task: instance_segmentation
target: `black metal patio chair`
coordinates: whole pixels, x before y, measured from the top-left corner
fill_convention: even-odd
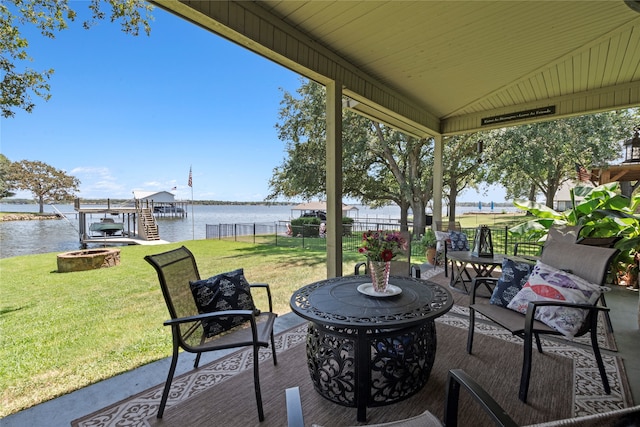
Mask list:
[[[579,309],[586,310],[587,314],[574,336],[578,337],[590,333],[592,348],[606,394],[611,393],[597,339],[597,324],[599,312],[610,310],[601,304],[605,301],[600,296],[593,304],[581,303],[572,303],[560,300],[534,301],[528,303],[526,314],[510,309],[505,306],[483,302],[476,298],[476,290],[481,284],[485,286],[489,282],[497,283],[498,278],[475,278],[473,282],[470,297],[470,307],[467,352],[471,354],[472,350],[476,313],[480,314],[524,340],[524,353],[519,395],[521,401],[526,402],[532,365],[532,345],[534,337],[538,351],[542,353],[540,334],[563,335],[563,333],[536,319],[536,311],[551,307]],[[557,270],[570,273],[596,285],[604,285],[609,265],[617,250],[549,240],[545,245],[539,261]]]
[[[180,349],[196,354],[194,368],[198,367],[202,353],[217,350],[249,346],[253,347],[253,370],[254,384],[259,420],[264,421],[264,415],[260,388],[258,348],[271,346],[274,366],[277,364],[273,327],[277,315],[273,313],[270,288],[268,284],[249,284],[250,288],[261,288],[266,290],[268,299],[269,311],[258,312],[254,309],[239,309],[224,302],[227,308],[219,311],[204,312],[197,306],[191,284],[201,281],[194,256],[185,246],[170,251],[154,255],[149,255],[144,258],[156,269],[162,291],[171,319],[164,322],[164,326],[171,326],[173,341],[173,353],[170,367],[157,415],[158,418],[162,418],[177,364]],[[219,293],[211,294],[212,300],[222,294],[229,294],[230,281],[226,280]]]

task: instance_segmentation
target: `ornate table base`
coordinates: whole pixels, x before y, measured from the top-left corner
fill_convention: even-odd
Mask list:
[[[434,321],[430,320],[416,327],[391,330],[380,330],[328,327],[311,322],[308,327],[307,350],[308,366],[315,389],[324,397],[336,403],[346,406],[357,406],[359,415],[366,413],[366,407],[388,405],[407,398],[420,390],[427,382],[434,362],[436,351],[436,333]]]

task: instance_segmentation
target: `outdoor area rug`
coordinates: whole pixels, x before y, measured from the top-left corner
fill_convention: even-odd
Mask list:
[[[612,391],[609,396],[604,393],[593,355],[589,351],[558,341],[543,340],[544,354],[534,353],[532,374],[528,404],[524,404],[517,399],[522,356],[522,341],[488,324],[478,324],[473,355],[466,354],[467,319],[454,315],[445,315],[437,320],[438,345],[436,359],[430,378],[423,390],[406,400],[392,405],[367,409],[368,423],[376,423],[405,418],[429,410],[442,419],[444,403],[446,376],[449,369],[462,368],[478,381],[519,424],[527,424],[603,412],[632,405],[629,390],[621,359],[611,355],[603,355]],[[266,421],[258,423],[253,386],[250,350],[241,350],[174,379],[170,398],[162,421],[156,418],[157,408],[163,388],[162,384],[72,422],[72,426],[188,426],[208,425],[272,427],[286,425],[285,388],[300,386],[306,424],[316,423],[327,426],[357,425],[355,408],[342,407],[323,398],[314,390],[307,370],[305,349],[306,325],[301,325],[277,335],[278,365],[274,367],[270,360],[270,350],[261,351],[261,381]],[[462,392],[460,425],[494,425],[489,419],[483,419],[477,407]]]

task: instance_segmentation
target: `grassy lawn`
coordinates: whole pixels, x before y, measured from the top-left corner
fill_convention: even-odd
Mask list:
[[[242,267],[249,281],[271,283],[276,313],[283,314],[289,312],[289,298],[293,291],[304,285],[326,277],[325,239],[311,239],[305,248],[267,245],[219,240],[200,240],[157,246],[121,246],[121,264],[117,267],[81,272],[57,273],[56,253],[32,255],[0,259],[0,403],[0,418],[10,414],[170,355],[171,351],[170,329],[161,325],[168,317],[155,272],[143,259],[145,255],[162,252],[185,244],[196,256],[201,276],[205,278],[218,273]],[[479,224],[509,225],[524,218],[510,215],[485,215],[479,223],[476,215],[460,216],[462,227],[474,227]],[[344,251],[343,274],[352,274],[354,264],[364,260],[356,251]],[[260,295],[256,301],[259,307],[266,307]],[[417,257],[416,263],[424,262],[424,257]]]
[[[1,287],[0,296],[0,391],[1,395],[0,418],[4,416],[170,355],[171,349],[170,329],[161,325],[168,316],[154,269],[142,259],[145,255],[173,249],[180,243],[160,246],[135,246],[121,247],[121,264],[115,267],[83,272],[57,273],[56,253],[14,257],[0,260]],[[217,273],[243,267],[249,281],[271,283],[276,313],[289,313],[289,298],[293,291],[306,284],[326,277],[325,251],[296,249],[213,240],[197,240],[183,243],[196,255],[201,276],[205,278]],[[362,257],[356,253],[345,254],[344,272],[349,273]],[[266,307],[261,299],[257,298],[258,307]]]
[[[513,226],[529,220],[532,218],[522,214],[508,213],[503,214],[496,210],[496,213],[470,213],[458,216],[456,219],[460,221],[462,229],[463,228],[477,227],[478,225],[499,226],[504,226],[511,227]],[[442,218],[444,222],[446,219]]]

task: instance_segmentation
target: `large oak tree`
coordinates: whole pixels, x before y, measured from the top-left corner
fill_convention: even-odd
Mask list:
[[[623,110],[530,124],[507,128],[492,133],[493,138],[485,141],[485,155],[490,169],[488,181],[500,183],[506,188],[508,198],[526,198],[534,202],[536,194],[543,194],[546,206],[552,208],[555,195],[562,184],[570,180],[577,180],[576,165],[580,165],[589,170],[593,167],[602,167],[618,159],[622,152],[620,142],[629,136],[629,131],[638,119],[637,110]]]
[[[11,163],[7,177],[7,184],[10,189],[23,190],[29,191],[33,194],[34,198],[39,204],[39,213],[44,213],[44,203],[49,203],[67,201],[73,198],[79,189],[80,181],[76,178],[43,162],[23,160]]]
[[[9,191],[7,180],[11,163],[9,159],[4,155],[0,153],[0,198],[11,197],[16,194]]]
[[[393,203],[401,208],[401,227],[408,230],[408,214],[410,207],[413,212],[414,232],[423,231],[426,218],[425,208],[432,195],[433,140],[413,138],[350,111],[344,109],[342,126],[343,132],[343,194],[375,207]],[[301,197],[307,199],[326,197],[326,164],[325,89],[320,85],[309,81],[303,83],[297,91],[298,97],[285,92],[281,105],[277,127],[280,139],[286,142],[287,157],[274,171],[270,182],[271,192],[268,199]]]

